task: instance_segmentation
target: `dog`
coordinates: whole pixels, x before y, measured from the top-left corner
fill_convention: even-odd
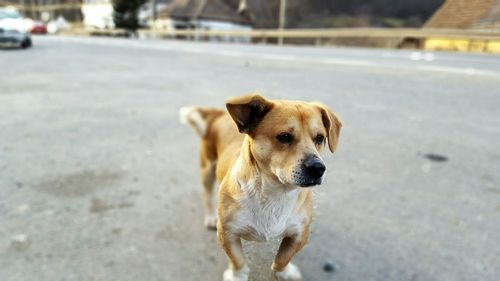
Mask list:
[[[271,268],[276,279],[280,281],[290,281],[303,280],[299,268],[290,262],[295,254],[302,249],[309,239],[313,204],[312,191],[308,188],[320,184],[326,168],[320,154],[326,145],[333,154],[337,146],[342,123],[337,115],[323,104],[283,100],[269,100],[258,94],[230,98],[226,103],[227,111],[212,108],[196,107],[183,107],[180,111],[181,122],[190,124],[201,138],[200,161],[200,172],[204,191],[205,227],[217,230],[217,238],[229,261],[229,266],[222,276],[224,281],[248,281],[249,271],[242,248],[241,239],[253,241],[265,241],[277,237],[283,238]],[[214,184],[217,179],[219,186],[217,212],[214,203]]]

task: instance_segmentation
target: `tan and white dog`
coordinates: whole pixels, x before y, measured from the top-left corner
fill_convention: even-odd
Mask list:
[[[307,187],[321,184],[323,175],[326,168],[320,154],[326,143],[333,154],[337,145],[342,124],[338,117],[332,111],[322,104],[282,100],[269,100],[259,95],[250,95],[229,99],[226,104],[227,112],[219,109],[196,107],[185,107],[180,110],[181,121],[190,124],[201,138],[200,158],[201,162],[201,177],[204,188],[205,226],[209,228],[216,228],[218,239],[229,260],[229,268],[224,272],[223,281],[248,280],[249,270],[247,266],[242,248],[241,239],[256,241],[265,241],[275,237],[282,237],[281,245],[272,265],[276,280],[302,280],[300,269],[290,262],[292,258],[308,241],[312,216],[312,192]],[[216,179],[220,184],[218,199],[217,214],[214,205],[214,183]]]

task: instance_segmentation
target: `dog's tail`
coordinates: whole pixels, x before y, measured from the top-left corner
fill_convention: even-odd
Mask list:
[[[196,132],[199,136],[203,138],[206,134],[209,128],[212,123],[216,118],[224,113],[225,111],[213,108],[208,108],[193,106],[179,108],[179,114],[180,122],[184,124],[189,124]]]

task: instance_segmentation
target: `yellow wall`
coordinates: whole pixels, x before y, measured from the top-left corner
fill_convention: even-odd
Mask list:
[[[468,51],[475,52],[481,52],[500,53],[500,40],[493,41],[475,40],[470,41],[465,39],[446,39],[434,38],[430,38],[425,40],[424,49],[429,50],[446,50],[468,52]]]

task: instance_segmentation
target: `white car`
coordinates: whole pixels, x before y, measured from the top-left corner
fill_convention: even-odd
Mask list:
[[[24,48],[31,47],[32,43],[29,31],[26,29],[25,24],[24,18],[14,9],[6,8],[0,8],[0,45],[18,46]]]

